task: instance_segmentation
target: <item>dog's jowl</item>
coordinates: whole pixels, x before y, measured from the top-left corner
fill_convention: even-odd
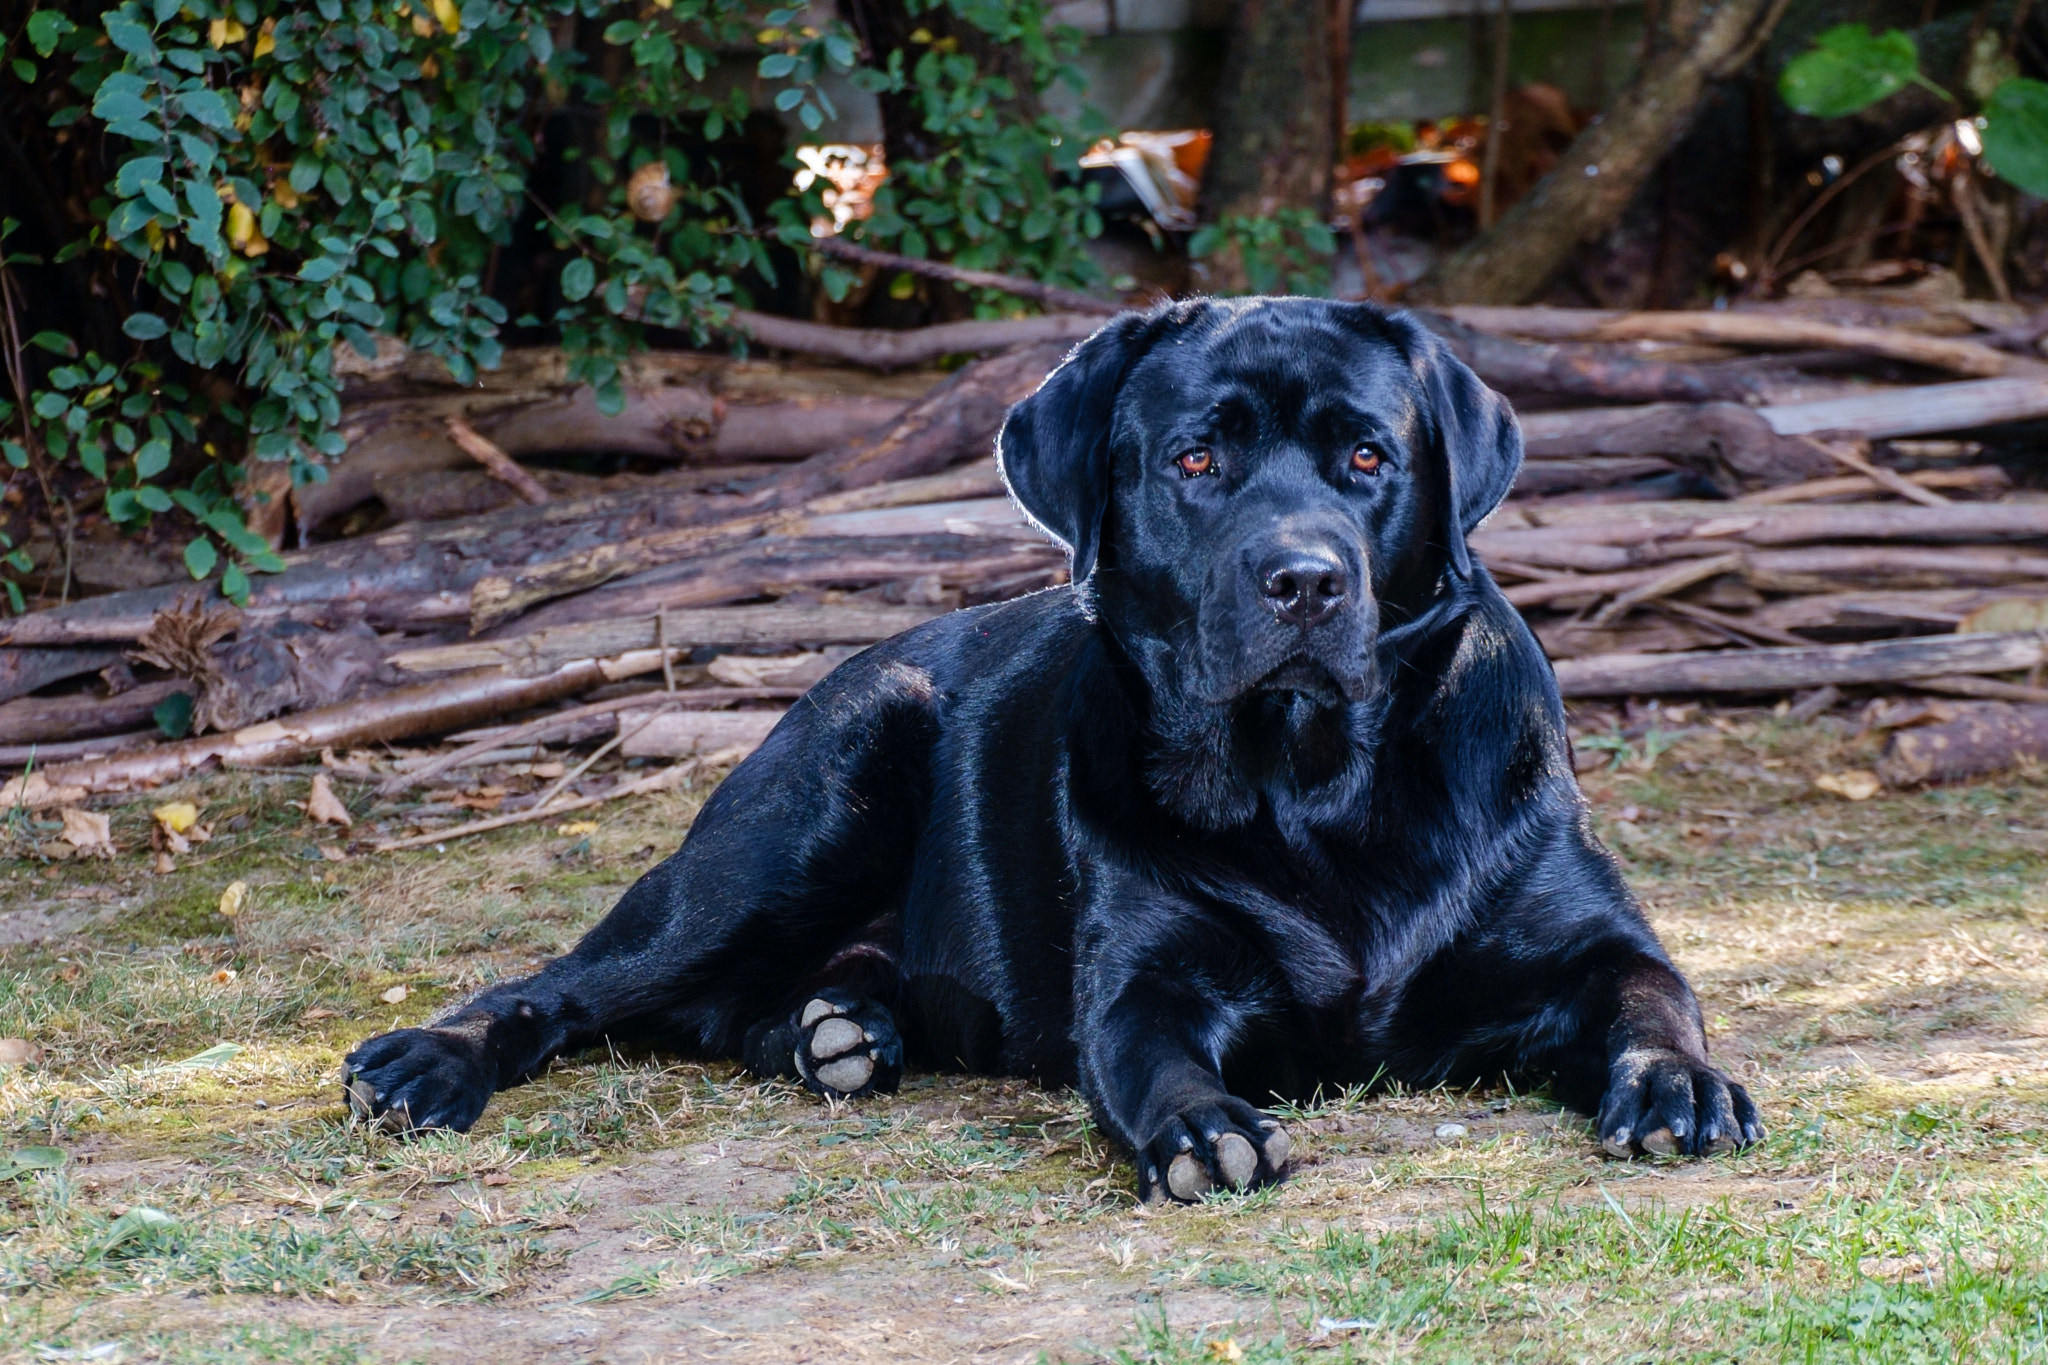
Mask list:
[[[709,799],[679,851],[640,879],[572,952],[530,977],[492,987],[428,1026],[373,1037],[348,1057],[351,1102],[403,1124],[468,1128],[495,1092],[532,1076],[555,1055],[613,1040],[731,1059],[837,1098],[893,1089],[906,1065],[1021,1075],[1082,1088],[1101,1125],[1134,1153],[1141,1194],[1182,1199],[1280,1178],[1290,1139],[1259,1103],[1378,1077],[1420,1086],[1525,1077],[1592,1115],[1607,1151],[1709,1154],[1758,1140],[1762,1126],[1747,1094],[1709,1063],[1698,1007],[1589,825],[1572,773],[1560,699],[1540,648],[1465,543],[1515,478],[1522,442],[1511,410],[1415,323],[1366,306],[1293,299],[1182,303],[1109,323],[1008,417],[999,445],[1004,476],[1028,515],[1071,550],[1072,586],[952,614],[862,653],[821,682]]]

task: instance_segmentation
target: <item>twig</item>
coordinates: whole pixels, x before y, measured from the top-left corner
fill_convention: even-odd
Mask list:
[[[1758,272],[1754,288],[1755,292],[1766,292],[1775,285],[1781,261],[1800,235],[1819,213],[1851,184],[1865,174],[1898,154],[1904,147],[1903,142],[1897,142],[1871,154],[1825,188],[1791,223],[1766,255]]]
[[[566,788],[608,754],[624,742],[648,727],[667,708],[652,708],[629,731],[622,727],[608,740],[574,768],[564,774],[535,804],[543,809],[556,799]]]
[[[1125,311],[1121,305],[1081,292],[1003,274],[960,267],[951,264],[871,249],[834,237],[814,238],[811,245],[822,254],[851,263],[902,271],[962,286],[993,289],[1057,309],[1106,316]]]
[[[373,847],[375,852],[392,852],[428,846],[506,827],[533,822],[593,807],[620,798],[666,790],[676,786],[700,766],[701,760],[693,758],[670,766],[658,773],[594,796],[575,799],[552,807],[539,806],[509,815],[491,817],[447,830],[379,842]]]
[[[511,488],[527,503],[538,506],[548,503],[551,499],[545,487],[532,475],[495,444],[480,434],[460,418],[450,417],[444,420],[449,435],[458,446],[477,461],[490,475]]]
[[[1907,479],[1895,471],[1876,465],[1845,443],[1831,442],[1801,437],[1809,444],[1845,466],[1892,492],[1922,505],[1937,507],[1953,505],[1951,500]]]
[[[1487,138],[1483,153],[1478,211],[1478,226],[1482,231],[1492,226],[1496,218],[1498,177],[1509,74],[1509,45],[1512,27],[1512,0],[1499,0],[1493,33],[1493,58],[1490,105]]]
[[[1705,559],[1695,560],[1636,588],[1618,595],[1590,619],[1593,626],[1605,626],[1640,604],[1662,598],[1698,583],[1742,568],[1746,557],[1743,553],[1732,553]]]
[[[1973,177],[1964,172],[1955,179],[1952,192],[1967,239],[1985,272],[1999,302],[2009,304],[2014,301],[2001,262],[1991,244],[1978,201]]]

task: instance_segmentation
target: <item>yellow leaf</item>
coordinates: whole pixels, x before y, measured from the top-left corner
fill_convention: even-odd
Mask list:
[[[287,210],[295,209],[301,202],[299,194],[291,186],[288,180],[281,179],[269,188],[270,198],[281,208]]]
[[[246,35],[246,28],[242,23],[231,18],[216,18],[210,22],[208,31],[210,45],[218,49],[230,44],[240,42]]]
[[[260,58],[270,54],[275,48],[274,32],[276,24],[275,18],[265,19],[259,31],[253,50],[253,57]]]
[[[596,832],[600,827],[598,821],[580,820],[565,823],[556,827],[556,835],[586,835]]]
[[[1843,772],[1826,774],[1814,779],[1814,787],[1854,802],[1866,800],[1875,795],[1881,790],[1881,782],[1874,773],[1864,770],[1848,770]]]
[[[176,801],[154,808],[151,814],[155,820],[169,831],[180,834],[186,833],[196,823],[199,812],[195,804],[185,801]]]
[[[241,913],[248,894],[249,889],[246,882],[238,880],[229,884],[222,893],[218,905],[218,912],[223,918],[233,919]]]
[[[461,13],[454,0],[432,0],[433,15],[447,33],[453,34],[459,32],[461,25]]]

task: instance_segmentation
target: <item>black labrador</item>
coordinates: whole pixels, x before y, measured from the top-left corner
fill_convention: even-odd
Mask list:
[[[1108,323],[1009,415],[999,441],[1004,478],[1027,514],[1071,550],[1072,586],[948,615],[858,655],[816,686],[709,799],[679,851],[639,880],[571,953],[530,977],[493,986],[429,1025],[373,1037],[347,1057],[350,1102],[399,1126],[469,1128],[494,1092],[533,1077],[552,1057],[611,1039],[730,1059],[838,1098],[894,1089],[905,1062],[1079,1084],[1102,1127],[1136,1154],[1140,1194],[1185,1199],[1280,1178],[1290,1140],[1256,1102],[1380,1078],[1420,1087],[1522,1076],[1591,1114],[1607,1151],[1710,1154],[1758,1141],[1763,1127],[1745,1090],[1710,1064],[1697,1003],[1593,833],[1573,775],[1559,693],[1540,647],[1465,542],[1514,481],[1523,444],[1511,409],[1413,320],[1370,307],[1301,299],[1182,302]]]

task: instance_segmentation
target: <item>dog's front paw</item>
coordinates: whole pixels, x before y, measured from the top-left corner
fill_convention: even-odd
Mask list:
[[[1186,1109],[1171,1119],[1138,1153],[1140,1198],[1148,1204],[1165,1198],[1194,1203],[1213,1190],[1243,1190],[1283,1180],[1292,1144],[1290,1136],[1278,1121],[1232,1096]]]
[[[1613,1063],[1596,1125],[1601,1147],[1612,1156],[1627,1158],[1638,1154],[1712,1156],[1760,1142],[1765,1132],[1757,1110],[1744,1088],[1715,1068],[1675,1052],[1644,1050],[1624,1053]]]
[[[901,1081],[904,1047],[889,1009],[874,1001],[847,991],[826,988],[807,1001],[796,1015],[794,1061],[798,1074],[809,1090],[831,1099],[841,1099],[895,1091]]]
[[[495,1077],[488,1071],[475,1041],[465,1035],[437,1029],[407,1028],[373,1037],[345,1057],[343,1077],[346,1098],[354,1117],[400,1131],[434,1128],[467,1131],[482,1113],[495,1090]]]

